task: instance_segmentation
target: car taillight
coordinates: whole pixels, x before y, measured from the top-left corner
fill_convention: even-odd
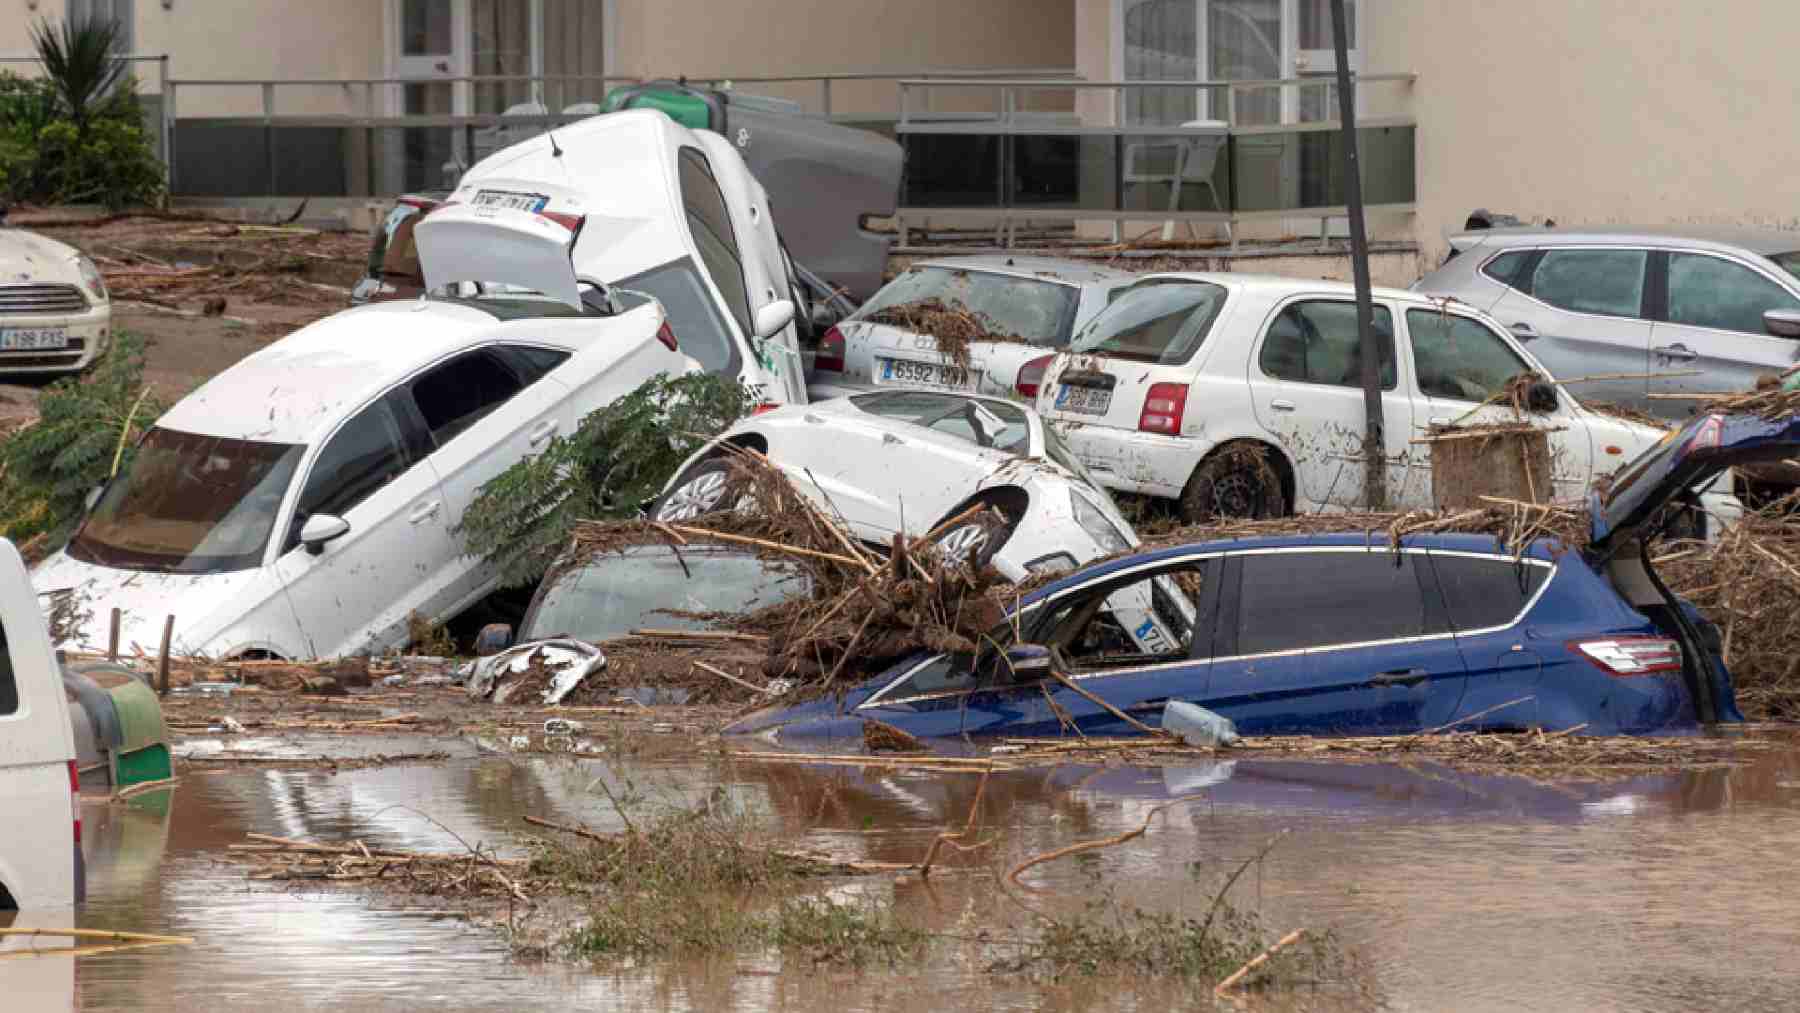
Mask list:
[[[656,335],[657,339],[671,351],[679,351],[676,337],[669,323],[666,319],[659,327]]]
[[[72,810],[74,815],[73,826],[74,843],[80,845],[82,838],[79,779],[79,773],[77,761],[72,759],[68,763],[68,769],[70,778]]]
[[[1679,643],[1672,639],[1656,637],[1622,637],[1603,640],[1569,642],[1569,647],[1612,676],[1626,677],[1681,670],[1684,663]]]
[[[578,232],[584,220],[584,216],[561,212],[541,211],[536,215],[563,227],[572,233]]]
[[[1690,453],[1700,450],[1715,449],[1721,445],[1723,420],[1719,415],[1711,415],[1691,434],[1678,453],[1677,457],[1683,457]]]
[[[751,415],[760,415],[780,408],[782,405],[770,402],[763,402],[752,407]]]
[[[845,371],[846,340],[839,328],[834,325],[827,330],[822,337],[819,348],[814,360],[815,370],[822,371],[841,372]]]
[[[1030,360],[1022,365],[1015,380],[1015,389],[1020,396],[1029,399],[1036,399],[1049,366],[1054,359],[1054,355],[1045,355]]]
[[[1185,383],[1158,382],[1150,386],[1140,416],[1138,427],[1140,431],[1177,435],[1181,432],[1188,388]]]

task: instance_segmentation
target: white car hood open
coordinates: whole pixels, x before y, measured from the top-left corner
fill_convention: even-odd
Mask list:
[[[204,653],[210,640],[221,632],[221,617],[232,618],[249,613],[257,603],[242,599],[259,577],[256,569],[210,574],[173,574],[115,569],[81,562],[59,552],[38,566],[32,573],[33,586],[41,594],[73,587],[84,599],[83,609],[87,614],[72,640],[56,645],[63,648],[104,651],[107,647],[111,608],[122,609],[120,651],[126,657],[140,652],[153,656],[159,651],[164,619],[180,604],[170,650],[176,656]]]
[[[427,290],[465,281],[507,285],[541,293],[579,311],[581,304],[574,266],[570,258],[571,230],[534,212],[491,206],[457,204],[442,207],[422,218],[414,229],[422,272]]]

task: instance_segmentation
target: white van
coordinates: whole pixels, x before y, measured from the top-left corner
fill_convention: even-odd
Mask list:
[[[85,891],[75,750],[65,690],[42,613],[19,553],[11,543],[0,539],[0,800],[4,800],[4,823],[0,827],[0,910],[65,907],[82,900]]]

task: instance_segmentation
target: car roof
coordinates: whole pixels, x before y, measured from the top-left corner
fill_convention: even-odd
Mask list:
[[[1176,280],[1214,283],[1231,289],[1265,295],[1282,295],[1298,293],[1354,297],[1356,288],[1349,282],[1295,278],[1275,275],[1199,272],[1159,272],[1142,276],[1143,280]],[[1377,286],[1370,291],[1373,298],[1431,308],[1440,308],[1443,299],[1401,289]],[[1465,307],[1472,314],[1477,312],[1474,307]]]
[[[1465,246],[1475,243],[1491,248],[1546,245],[1605,245],[1628,244],[1655,247],[1685,247],[1746,251],[1766,256],[1800,251],[1800,232],[1746,227],[1689,225],[1685,226],[1611,226],[1582,228],[1513,227],[1463,232],[1450,237],[1451,244]]]
[[[157,426],[191,433],[286,443],[314,443],[349,410],[354,409],[404,377],[465,344],[471,336],[496,327],[496,317],[465,303],[423,299],[380,302],[336,313],[279,340],[222,371],[179,402],[158,420]]]
[[[1136,281],[1141,276],[1136,273],[1070,259],[1041,256],[1019,256],[999,254],[989,254],[915,261],[914,267],[932,267],[969,270],[1063,282],[1074,285],[1114,287]]]

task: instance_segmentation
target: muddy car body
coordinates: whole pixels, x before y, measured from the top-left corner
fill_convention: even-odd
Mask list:
[[[1741,719],[1716,629],[1663,585],[1643,550],[1643,538],[1668,505],[1729,466],[1791,453],[1800,443],[1800,422],[1713,416],[1695,422],[1631,464],[1608,496],[1591,500],[1592,541],[1581,551],[1543,538],[1516,553],[1486,534],[1408,536],[1397,547],[1359,535],[1289,536],[1197,543],[1118,558],[1070,575],[1027,597],[995,632],[1002,641],[1032,641],[998,656],[917,655],[845,696],[748,716],[727,731],[795,741],[856,736],[866,718],[921,736],[1062,734],[1065,717],[1088,735],[1137,734],[1115,711],[1155,728],[1170,700],[1195,704],[1232,720],[1242,734],[1411,734],[1451,725],[1463,730],[1583,729],[1586,734],[1649,734]],[[1104,606],[1121,589],[1182,574],[1198,620],[1160,653],[1133,646]],[[1024,677],[1002,661],[1021,649],[1048,653],[1060,678]]]
[[[157,651],[165,616],[175,615],[173,651],[212,656],[334,657],[404,644],[409,612],[441,621],[491,591],[497,576],[491,564],[466,555],[455,528],[482,485],[652,376],[698,368],[677,349],[655,304],[615,313],[538,296],[386,302],[341,312],[280,340],[222,372],[165,414],[144,438],[132,463],[105,487],[68,546],[36,568],[39,589],[80,588],[99,617],[123,608],[122,649]],[[77,644],[106,645],[108,633],[102,618],[77,631]]]
[[[92,261],[72,246],[19,229],[0,226],[0,374],[45,374],[81,371],[91,364],[111,341],[111,298],[100,274]]]

